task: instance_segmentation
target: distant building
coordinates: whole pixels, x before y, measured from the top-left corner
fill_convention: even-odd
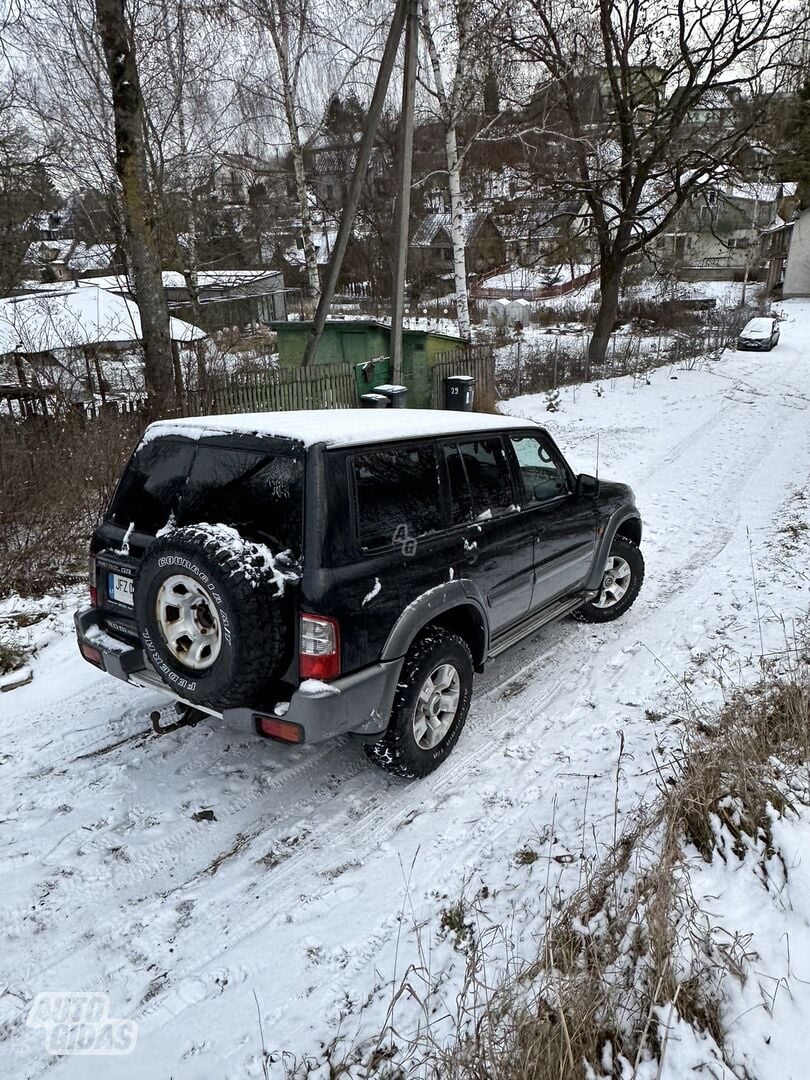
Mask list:
[[[755,180],[751,181],[726,181],[702,186],[676,216],[669,228],[654,240],[651,250],[652,256],[686,280],[740,280],[746,275],[755,279],[764,277],[767,258],[766,236],[775,222],[788,220],[794,210],[796,185]]]
[[[415,275],[452,278],[454,268],[451,229],[451,216],[449,212],[432,212],[422,220],[411,238],[409,266],[410,272]],[[506,247],[502,234],[491,214],[485,210],[465,214],[464,221],[465,253],[468,274],[480,275],[504,264],[506,257]]]
[[[91,274],[113,274],[120,264],[116,245],[111,243],[91,244],[69,238],[36,240],[29,245],[23,265],[23,274],[33,280],[45,282],[68,281]]]

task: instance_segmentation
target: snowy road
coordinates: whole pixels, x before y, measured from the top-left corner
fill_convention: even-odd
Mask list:
[[[808,580],[791,567],[791,522],[807,519],[810,507],[804,498],[810,467],[810,303],[786,302],[781,345],[771,354],[735,354],[694,371],[656,370],[649,379],[564,390],[561,413],[547,414],[544,396],[514,400],[509,411],[546,421],[576,468],[593,472],[598,433],[601,475],[631,483],[644,519],[647,580],[637,604],[621,622],[599,628],[563,622],[506,654],[479,679],[467,727],[446,766],[422,782],[403,784],[372,768],[349,740],[292,750],[241,738],[213,722],[157,739],[147,720],[160,696],[125,687],[81,662],[68,630],[68,609],[55,616],[59,632],[35,662],[33,684],[0,696],[0,869],[0,915],[6,943],[0,958],[0,1073],[9,1077],[196,1078],[262,1076],[258,1002],[266,1048],[314,1055],[340,1031],[347,1038],[375,1032],[391,1001],[391,984],[413,963],[447,978],[436,992],[450,1000],[465,960],[440,929],[440,912],[462,892],[478,896],[479,923],[507,923],[516,953],[528,956],[554,892],[577,887],[582,853],[603,849],[637,798],[655,787],[654,752],[678,739],[671,717],[657,717],[680,693],[671,673],[699,672],[703,657],[732,648],[744,656],[779,642],[779,616],[807,610]],[[40,1031],[24,1027],[26,1006],[44,990],[91,990],[109,993],[112,1016],[136,1019],[140,1034],[133,1054],[123,1057],[49,1059]],[[404,1029],[418,1022],[416,1003],[399,1003]],[[526,844],[544,855],[526,866],[513,858]],[[213,810],[213,820],[194,820],[200,810]],[[623,775],[617,807],[616,768]]]

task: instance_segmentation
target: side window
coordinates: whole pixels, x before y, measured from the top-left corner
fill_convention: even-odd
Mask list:
[[[515,453],[524,488],[526,505],[535,505],[568,493],[568,478],[563,464],[540,439],[533,435],[509,437]]]
[[[509,464],[500,437],[491,437],[484,439],[472,440],[444,447],[448,473],[453,521],[480,520],[500,515],[512,509],[514,503]]]
[[[359,539],[364,548],[376,548],[407,541],[441,529],[444,525],[439,492],[438,468],[435,447],[431,444],[423,447],[399,448],[358,455],[354,459],[354,470],[358,507]]]

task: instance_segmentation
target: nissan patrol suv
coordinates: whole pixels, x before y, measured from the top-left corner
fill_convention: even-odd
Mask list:
[[[371,761],[404,778],[423,777],[443,762],[460,736],[470,704],[474,671],[545,624],[567,615],[594,622],[613,620],[630,608],[642,584],[641,521],[630,488],[573,473],[548,431],[532,422],[501,416],[405,409],[315,411],[205,417],[151,424],[131,458],[91,545],[90,605],[74,617],[83,658],[121,680],[166,691],[183,711],[208,713],[264,737],[301,745],[347,732],[360,738]]]

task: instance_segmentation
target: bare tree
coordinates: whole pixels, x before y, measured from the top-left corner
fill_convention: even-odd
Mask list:
[[[316,300],[320,294],[320,284],[309,191],[305,166],[302,103],[306,62],[315,42],[313,13],[308,0],[242,0],[239,5],[244,14],[269,38],[275,63],[275,80],[271,74],[262,90],[265,96],[275,100],[280,107],[286,129],[293,170],[297,204],[300,212],[303,254],[309,292]]]
[[[662,0],[654,5],[642,0],[597,0],[592,9],[572,0],[529,0],[513,8],[508,43],[527,64],[539,66],[544,81],[535,98],[543,103],[548,125],[556,127],[572,166],[566,175],[546,178],[550,185],[587,201],[598,251],[601,298],[590,348],[591,360],[603,360],[616,320],[623,271],[668,225],[700,185],[739,163],[752,135],[763,121],[768,97],[780,90],[798,36],[805,37],[806,13],[799,21],[776,0]],[[714,109],[719,94],[730,107]]]
[[[154,205],[151,198],[144,128],[144,113],[131,23],[126,12],[125,0],[96,0],[96,13],[106,61],[111,93],[116,145],[116,172],[120,182],[125,224],[125,235],[136,300],[140,312],[144,352],[144,373],[150,413],[154,416],[169,412],[173,404],[173,360],[169,326],[169,314],[163,284]]]
[[[432,79],[432,90],[444,130],[444,140],[450,208],[450,229],[453,257],[455,300],[460,337],[468,340],[471,336],[466,261],[466,211],[462,179],[464,153],[459,146],[459,129],[481,87],[481,67],[477,62],[481,40],[480,27],[474,27],[475,12],[481,8],[472,0],[458,0],[454,7],[450,25],[438,29],[429,0],[421,0],[420,28],[427,52]],[[450,37],[453,56],[447,77],[443,68],[441,52]]]

